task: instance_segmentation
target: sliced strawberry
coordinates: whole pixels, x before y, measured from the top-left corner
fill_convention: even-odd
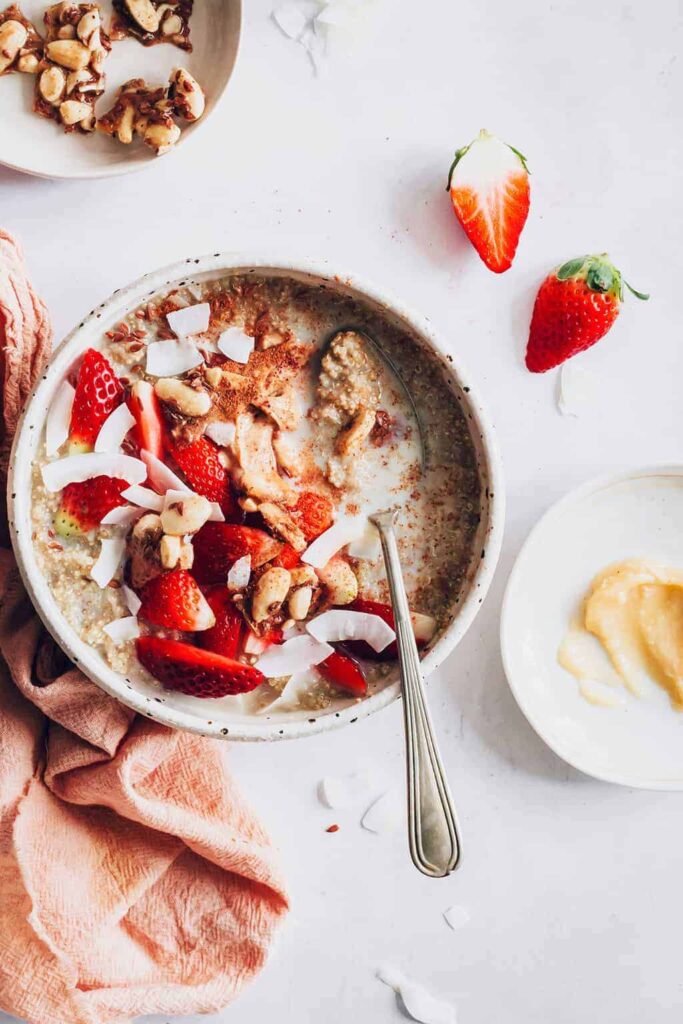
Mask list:
[[[301,552],[297,552],[291,545],[285,543],[277,557],[273,561],[274,566],[290,569],[296,567],[300,562]]]
[[[220,585],[207,591],[205,595],[208,603],[215,616],[215,625],[198,635],[196,639],[197,644],[203,648],[230,658],[236,658],[240,651],[242,638],[246,624],[241,612],[236,608],[231,595],[226,586]]]
[[[349,656],[338,651],[336,651],[316,667],[320,673],[339,690],[357,696],[364,696],[367,691],[367,682],[357,662]]]
[[[315,492],[306,491],[301,494],[291,514],[308,541],[311,542],[331,526],[334,522],[335,508],[330,499]]]
[[[354,641],[345,641],[344,648],[359,657],[370,660],[381,661],[389,661],[398,659],[397,642],[393,642],[381,652],[376,652],[366,641],[356,640]],[[392,609],[390,605],[380,602],[360,598],[353,601],[348,607],[353,610],[376,615],[383,619],[391,628],[395,630],[395,623]],[[418,648],[424,647],[427,642],[425,635],[415,635]]]
[[[226,518],[232,518],[239,510],[231,486],[228,472],[221,462],[219,447],[207,437],[202,436],[194,442],[172,446],[173,457],[185,476],[188,483],[194,491],[219,504]]]
[[[529,175],[525,159],[517,150],[483,130],[471,144],[457,151],[449,173],[448,188],[456,215],[471,242],[488,268],[496,273],[502,273],[511,266],[529,212],[530,198]]]
[[[69,449],[71,453],[87,452],[92,451],[102,424],[121,402],[123,397],[123,388],[108,360],[98,351],[91,348],[85,352],[79,371],[72,410],[69,434]]]
[[[59,536],[66,538],[83,534],[96,528],[104,517],[114,508],[126,504],[126,500],[120,495],[129,485],[126,481],[105,476],[100,476],[88,480],[67,485],[61,493],[60,503],[54,518],[54,529]]]
[[[137,381],[132,387],[128,405],[131,413],[136,420],[135,435],[139,449],[145,449],[160,459],[163,459],[165,426],[162,410],[152,385],[146,381]]]
[[[193,574],[201,584],[226,583],[227,573],[236,560],[248,554],[252,557],[252,567],[256,568],[280,554],[283,545],[260,529],[228,523],[207,522],[194,537],[194,561]]]
[[[140,596],[142,603],[138,616],[151,624],[171,629],[193,632],[206,630],[214,626],[216,621],[214,613],[192,576],[186,570],[178,569],[158,576],[146,583]]]
[[[209,651],[177,641],[145,635],[136,641],[137,656],[142,665],[158,680],[170,689],[202,698],[216,698],[248,692],[265,682],[264,674],[254,667]]]

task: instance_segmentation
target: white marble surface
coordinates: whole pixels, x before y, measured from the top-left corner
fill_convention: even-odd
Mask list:
[[[292,889],[293,912],[268,969],[232,1008],[212,1019],[240,1024],[401,1020],[390,990],[374,979],[376,965],[388,960],[455,1002],[461,1024],[487,1024],[502,1017],[513,1024],[574,1024],[599,1017],[610,1024],[661,1024],[678,1019],[683,1000],[679,955],[681,796],[623,790],[591,781],[561,764],[532,733],[515,706],[501,671],[497,631],[501,592],[517,550],[541,511],[569,488],[596,473],[682,458],[680,283],[683,10],[678,0],[593,3],[481,0],[379,0],[365,31],[336,47],[326,77],[313,79],[304,52],[281,36],[269,20],[270,0],[247,0],[245,39],[236,77],[215,118],[186,149],[139,176],[109,182],[56,184],[0,172],[0,220],[25,243],[36,282],[52,308],[59,336],[110,291],[148,269],[193,253],[276,245],[286,254],[323,255],[378,282],[429,315],[478,380],[500,432],[508,482],[509,516],[504,551],[495,585],[473,629],[429,689],[461,816],[465,847],[462,869],[446,881],[423,880],[411,867],[402,833],[377,837],[359,830],[358,812],[328,813],[315,800],[316,781],[371,759],[379,773],[402,784],[401,707],[324,738],[232,750],[233,769],[280,845]],[[539,280],[553,264],[582,252],[607,249],[635,286],[653,292],[649,304],[628,301],[616,328],[589,358],[604,380],[600,400],[577,421],[557,415],[552,377],[533,378],[523,370],[522,356],[533,297]],[[533,174],[532,212],[514,269],[497,279],[477,260],[454,221],[444,188],[450,155],[485,125],[527,153]],[[453,903],[468,909],[471,921],[458,932],[447,929],[440,912]],[[342,828],[332,836],[324,829],[335,820]]]

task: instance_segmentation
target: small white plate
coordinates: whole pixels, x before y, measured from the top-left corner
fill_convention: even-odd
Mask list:
[[[662,466],[593,481],[570,493],[546,513],[527,538],[509,580],[502,609],[501,642],[504,666],[512,692],[530,724],[555,753],[577,769],[602,780],[635,787],[666,790],[683,790],[683,713],[673,710],[666,694],[653,682],[640,700],[620,689],[625,699],[623,708],[595,707],[580,696],[577,681],[557,663],[557,651],[571,621],[595,574],[611,563],[631,558],[643,558],[683,569],[683,466]]]
[[[76,179],[114,176],[144,169],[157,159],[168,159],[174,150],[159,158],[138,139],[127,147],[102,134],[66,134],[57,123],[37,116],[32,110],[35,75],[14,73],[0,78],[0,163],[14,169],[42,177]],[[106,63],[107,88],[95,111],[100,115],[112,107],[117,88],[131,78],[142,77],[151,85],[166,83],[173,67],[184,66],[197,78],[207,97],[206,112],[197,124],[182,124],[183,130],[175,149],[191,138],[207,121],[226,88],[236,61],[240,37],[242,0],[196,0],[190,25],[193,50],[190,54],[168,43],[146,48],[132,37],[115,43]],[[21,7],[26,17],[33,21],[40,34],[44,34],[43,15],[47,5],[46,0],[23,0]],[[112,10],[110,0],[101,3],[105,26],[109,26]]]

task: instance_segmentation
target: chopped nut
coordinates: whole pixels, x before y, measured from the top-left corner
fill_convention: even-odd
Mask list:
[[[60,39],[47,43],[46,50],[47,57],[55,63],[70,70],[78,70],[87,66],[90,60],[91,54],[90,49],[78,40],[65,40]]]
[[[358,596],[358,581],[351,567],[343,558],[335,557],[322,569],[318,570],[318,575],[326,589],[326,596],[329,603],[333,605],[346,605],[352,602]]]
[[[57,66],[53,65],[45,69],[41,74],[38,85],[41,95],[46,102],[55,105],[59,103],[66,87],[66,78],[63,71]]]
[[[57,39],[72,39],[76,38],[76,27],[70,24],[65,24],[58,29],[57,34]]]
[[[205,370],[205,377],[210,386],[214,388],[219,387],[222,379],[223,373],[220,367],[210,367]]]
[[[93,48],[92,43],[92,36],[100,28],[101,22],[99,10],[94,9],[85,13],[81,18],[77,27],[77,34],[79,39],[91,48]]]
[[[192,543],[184,543],[181,547],[179,562],[179,567],[185,570],[189,570],[193,567],[194,561],[194,549]]]
[[[304,565],[294,567],[290,571],[292,587],[307,585],[313,587],[318,586],[318,577],[312,566]]]
[[[60,105],[60,113],[62,120],[65,125],[73,125],[81,123],[85,121],[93,115],[89,104],[80,101],[72,100],[67,100]]]
[[[204,93],[196,79],[185,68],[178,68],[171,74],[169,95],[172,100],[174,112],[188,121],[193,122],[198,120],[204,114],[206,103]]]
[[[161,562],[164,568],[169,569],[175,568],[179,561],[182,547],[180,536],[174,536],[164,535],[161,540],[160,545],[160,556]]]
[[[127,10],[140,27],[146,32],[154,33],[158,30],[160,17],[159,13],[150,0],[124,0]]]
[[[160,516],[153,514],[148,514],[139,519],[133,530],[133,535],[139,539],[148,538],[160,539],[163,532],[163,528]]]
[[[158,155],[163,153],[175,145],[179,138],[181,133],[180,128],[169,119],[169,123],[160,123],[148,124],[144,131],[143,138],[145,143],[151,148],[155,150]]]
[[[175,14],[169,14],[164,19],[161,26],[162,32],[164,36],[172,36],[178,34],[182,31],[183,25],[181,18]]]
[[[24,25],[12,19],[0,24],[0,73],[4,72],[11,65],[26,42],[28,38],[28,32]]]
[[[250,513],[257,512],[259,507],[257,502],[253,498],[247,497],[243,497],[239,499],[239,504],[242,509],[246,512]]]
[[[180,537],[196,533],[207,521],[211,514],[211,504],[204,496],[189,493],[186,497],[171,502],[160,515],[164,533]]]
[[[252,617],[255,623],[262,623],[270,616],[276,613],[280,608],[285,599],[290,588],[291,578],[289,571],[283,568],[273,567],[266,570],[256,583],[252,600]]]
[[[288,602],[288,608],[290,616],[296,621],[300,621],[306,618],[310,608],[313,594],[313,589],[309,586],[305,586],[297,588],[290,594]]]
[[[183,415],[194,418],[206,415],[212,407],[211,399],[208,393],[202,390],[196,390],[185,383],[175,378],[159,378],[153,387],[157,396],[161,401],[172,405]]]
[[[33,51],[20,55],[17,62],[17,68],[21,73],[34,74],[37,72],[39,65],[39,59]],[[1,58],[0,60],[0,71],[1,69]]]

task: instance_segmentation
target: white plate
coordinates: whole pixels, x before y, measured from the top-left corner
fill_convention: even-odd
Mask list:
[[[35,76],[15,73],[0,78],[0,163],[19,171],[50,178],[98,178],[133,172],[148,166],[157,158],[139,139],[127,147],[100,133],[85,135],[78,133],[66,134],[56,123],[37,116],[32,110]],[[192,54],[166,43],[147,48],[131,37],[114,44],[106,63],[107,89],[96,108],[99,115],[112,107],[117,87],[133,77],[144,77],[152,86],[167,82],[171,69],[179,65],[187,67],[203,87],[207,97],[207,109],[201,120],[195,126],[182,123],[183,131],[175,149],[190,139],[207,121],[226,88],[236,62],[241,28],[241,0],[196,0],[191,22]],[[43,15],[48,3],[43,0],[23,0],[20,6],[26,17],[33,21],[40,33],[44,34]],[[110,0],[101,2],[105,26],[109,25],[112,10]]]
[[[557,664],[557,651],[571,619],[596,573],[611,563],[631,558],[643,558],[683,569],[683,466],[663,466],[634,471],[628,474],[593,481],[566,496],[545,515],[530,534],[518,558],[507,587],[501,619],[501,642],[504,666],[511,689],[523,713],[540,737],[562,758],[576,768],[599,779],[633,787],[674,790],[683,789],[683,714],[672,709],[667,695],[653,682],[640,700],[621,690],[626,702],[622,708],[595,707],[580,696],[576,680]]]

